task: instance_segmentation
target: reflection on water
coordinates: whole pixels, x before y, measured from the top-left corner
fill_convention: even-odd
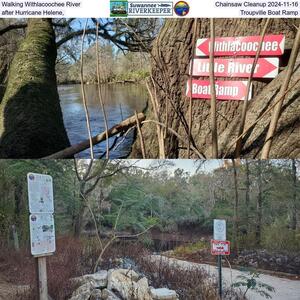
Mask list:
[[[127,84],[125,85],[117,84],[115,85],[101,85],[101,89],[107,115],[109,128],[119,123],[123,120],[133,115],[136,109],[139,113],[145,108],[147,99],[147,92],[144,86],[140,85]],[[82,102],[80,85],[65,85],[58,88],[59,92],[64,121],[65,126],[71,143],[73,145],[87,139],[88,135],[84,110]],[[106,130],[104,123],[96,85],[85,85],[92,132],[93,136]],[[133,141],[133,133],[132,131],[116,149],[110,151],[110,158],[117,158],[129,156],[131,146]],[[94,146],[95,158],[99,158],[106,150],[106,141]],[[90,157],[90,152],[88,148],[87,150],[79,154],[78,157]],[[110,139],[110,146],[115,140],[115,136]],[[121,137],[118,142],[122,140]]]

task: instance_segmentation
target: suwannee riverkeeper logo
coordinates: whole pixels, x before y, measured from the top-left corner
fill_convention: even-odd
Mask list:
[[[173,16],[174,12],[173,1],[154,1],[156,0],[151,1],[143,0],[139,1],[123,0],[116,1],[114,0],[110,0],[110,17],[124,17],[137,16],[141,17],[146,16],[160,17],[167,16]]]

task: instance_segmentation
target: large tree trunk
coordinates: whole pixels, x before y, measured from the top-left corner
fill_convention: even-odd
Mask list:
[[[258,248],[261,244],[261,240],[262,222],[262,207],[263,203],[262,188],[262,161],[260,160],[258,160],[258,192],[256,206],[256,218],[255,237],[255,243]]]
[[[187,131],[189,101],[185,95],[186,85],[189,78],[188,71],[192,56],[193,36],[192,37],[194,19],[167,19],[153,47],[152,75],[154,84],[152,88],[153,95],[157,96],[160,119],[183,137],[184,142],[178,140],[174,135],[168,134],[165,140],[166,156],[170,158],[187,158],[188,129]],[[270,155],[271,158],[294,157],[300,156],[299,134],[300,120],[300,81],[286,97]],[[237,137],[238,129],[241,119],[242,101],[217,101],[217,121],[220,158],[227,152],[227,157],[233,157],[235,145],[229,148],[230,143]],[[196,147],[209,158],[211,154],[210,107],[210,101],[193,100],[193,117],[192,134]],[[246,127],[260,116],[274,101],[274,97],[278,92],[285,74],[284,70],[281,74],[267,85],[268,81],[255,81],[254,88],[255,98],[250,101],[246,122]],[[216,19],[216,36],[236,36],[259,35],[266,20],[258,19]],[[254,126],[244,141],[242,156],[247,157],[259,157],[269,123],[271,114],[270,112],[261,122]],[[273,19],[266,34],[284,34],[288,40],[294,40],[298,20],[291,20]],[[153,158],[158,157],[158,148],[155,127],[148,124],[143,126],[143,134],[145,138],[147,155]],[[199,24],[197,38],[210,37],[209,24],[209,19],[198,19]],[[300,60],[292,77],[292,83],[300,77]],[[133,149],[132,156],[139,156],[138,140]],[[154,114],[150,112],[147,117],[154,118]],[[287,63],[287,55],[283,59],[283,64]]]
[[[9,73],[8,82],[4,96],[0,105],[0,157],[5,158],[37,158],[45,156],[65,148],[70,144],[64,127],[57,88],[55,69],[56,53],[55,34],[51,23],[51,19],[29,19],[26,36],[14,58]]]
[[[298,180],[297,175],[296,161],[294,158],[292,161],[292,169],[293,187],[293,192],[291,210],[291,229],[295,231],[296,231],[297,227],[297,213],[298,215],[297,208],[297,184]]]

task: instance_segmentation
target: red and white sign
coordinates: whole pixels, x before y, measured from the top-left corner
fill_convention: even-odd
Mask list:
[[[216,96],[217,100],[245,100],[247,91],[247,81],[216,81],[215,84]],[[186,96],[190,97],[192,91],[192,98],[197,99],[211,99],[211,83],[207,80],[198,80],[192,79],[192,89],[190,86],[190,79],[187,83],[187,87]],[[249,101],[251,99],[252,91],[252,84],[251,86],[249,96]]]
[[[250,36],[248,37],[221,37],[215,39],[214,52],[214,56],[255,56],[258,49],[261,40],[261,36]],[[263,40],[262,47],[260,54],[262,56],[279,56],[284,53],[285,35],[266,35]],[[211,43],[209,38],[202,39],[198,39],[196,46],[196,56],[209,56],[211,48]]]
[[[214,255],[230,255],[230,243],[229,241],[225,241],[211,240],[211,254]]]
[[[254,58],[241,58],[233,59],[219,58],[215,58],[214,61],[214,73],[216,77],[239,77],[246,78],[250,76]],[[278,75],[279,65],[279,58],[259,58],[255,67],[253,78],[274,78]],[[194,59],[192,76],[209,76],[209,59]]]

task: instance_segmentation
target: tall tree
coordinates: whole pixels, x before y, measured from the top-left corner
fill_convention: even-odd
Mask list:
[[[258,167],[257,166],[258,184],[258,192],[256,204],[256,218],[255,237],[255,242],[257,247],[259,247],[261,245],[261,241],[262,221],[262,210],[263,202],[262,189],[263,185],[262,178],[262,161],[260,160],[257,161]]]
[[[5,93],[0,105],[0,156],[3,158],[37,158],[45,156],[69,146],[68,138],[64,127],[57,89],[55,69],[56,55],[56,47],[54,30],[53,29],[51,19],[28,19],[26,37],[22,42],[14,58],[10,69],[8,81]]]
[[[296,164],[296,160],[294,159],[291,160],[292,168],[293,187],[292,203],[291,208],[291,229],[295,231],[297,228],[297,216],[298,212],[297,207],[298,187],[297,171]]]
[[[3,98],[2,97],[3,92],[1,86],[0,95],[1,99],[0,106],[0,158],[40,158],[51,154],[69,146],[69,141],[64,127],[57,89],[57,83],[55,71],[55,66],[57,54],[57,48],[61,47],[63,53],[68,53],[69,57],[78,58],[78,53],[73,53],[72,47],[67,43],[81,36],[83,32],[82,26],[70,26],[74,19],[28,19],[27,21],[21,20],[14,24],[5,24],[0,30],[0,37],[14,30],[26,29],[26,35],[15,54],[9,70],[9,75]],[[101,19],[98,30],[100,38],[111,41],[117,47],[123,51],[149,51],[159,24],[156,19],[113,20]],[[95,36],[97,19],[89,19],[89,26],[86,30],[86,35]],[[0,62],[0,79],[6,77],[8,67]]]
[[[239,200],[238,189],[237,170],[236,163],[235,159],[232,159],[232,164],[234,183],[234,220],[233,229],[234,233],[233,234],[234,239],[233,246],[233,252],[237,257],[239,253]]]
[[[247,158],[245,161],[245,170],[246,174],[245,179],[245,220],[247,228],[247,234],[250,230],[249,214],[250,196],[250,174],[249,165],[249,161]]]

